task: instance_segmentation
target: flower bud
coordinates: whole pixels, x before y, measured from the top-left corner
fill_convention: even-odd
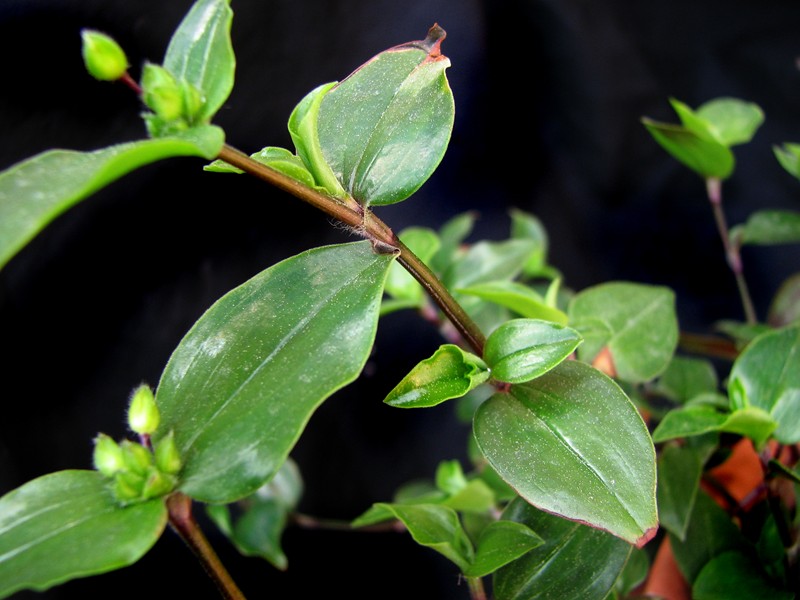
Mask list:
[[[132,394],[128,412],[128,424],[131,430],[139,434],[152,434],[158,427],[160,420],[160,416],[153,393],[150,387],[145,384],[141,384]]]
[[[117,80],[124,75],[128,68],[128,60],[122,48],[110,37],[97,31],[85,29],[81,31],[82,41],[82,54],[87,71],[98,80],[107,81]]]
[[[155,464],[158,470],[164,473],[174,475],[180,471],[182,463],[172,431],[156,444],[154,452],[155,458]]]
[[[146,474],[148,470],[153,464],[153,456],[151,452],[139,444],[125,439],[120,445],[126,471],[142,476]]]
[[[142,489],[142,499],[148,499],[163,496],[171,492],[175,486],[175,478],[170,475],[159,472],[157,469],[152,469],[147,478]]]
[[[183,98],[183,115],[190,121],[192,121],[200,111],[205,103],[202,95],[198,89],[188,81],[182,80],[180,85]]]
[[[121,503],[126,504],[137,501],[141,498],[142,492],[145,485],[145,481],[144,477],[128,472],[120,472],[115,475],[112,491],[116,499]]]
[[[112,476],[125,468],[125,463],[122,450],[118,444],[113,439],[106,435],[101,433],[95,438],[94,443],[93,463],[96,470],[108,477]]]
[[[157,115],[166,121],[171,121],[181,118],[184,113],[184,95],[180,86],[171,73],[161,66],[150,63],[146,63],[143,68],[141,83],[143,94],[143,101]]]

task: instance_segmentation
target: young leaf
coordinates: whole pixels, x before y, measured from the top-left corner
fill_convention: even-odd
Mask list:
[[[195,324],[175,350],[166,367],[156,393],[162,419],[161,431],[174,430],[175,441],[185,461],[179,486],[189,496],[207,502],[230,502],[253,493],[279,470],[318,404],[358,376],[371,350],[377,326],[378,313],[385,277],[394,255],[374,253],[368,241],[312,249],[274,265],[219,299]]]
[[[758,128],[764,123],[764,114],[761,108],[754,103],[743,101],[737,98],[721,97],[709,101],[698,107],[696,112],[697,116],[710,124],[718,140],[726,146],[733,146],[749,142],[754,136]]]
[[[395,407],[406,408],[431,407],[453,398],[459,398],[488,379],[489,373],[484,362],[478,357],[452,344],[441,345],[431,357],[420,362],[411,371],[384,399],[385,403]]]
[[[437,273],[443,273],[452,263],[457,255],[464,240],[472,231],[476,217],[472,212],[466,212],[455,216],[450,219],[439,229],[438,233],[440,241],[440,247],[436,254],[432,257],[430,266]]]
[[[772,148],[779,163],[785,170],[796,178],[800,179],[800,144],[792,143],[785,143],[781,146],[776,145]]]
[[[451,62],[441,52],[440,46],[445,36],[444,30],[434,24],[425,40],[400,45],[378,54],[326,93],[321,102],[318,119],[319,143],[325,159],[346,191],[363,205],[387,205],[405,200],[427,180],[441,161],[449,141],[454,120],[454,101],[445,73]]]
[[[539,510],[518,499],[511,503],[504,513],[503,518],[526,525],[543,539],[544,543],[535,547],[516,560],[496,571],[493,580],[493,587],[497,600],[536,600],[548,598],[603,600],[611,589],[621,572],[632,549],[630,545],[608,533],[566,520]]]
[[[202,107],[195,117],[198,123],[208,123],[227,99],[233,87],[235,70],[235,59],[230,36],[233,13],[230,7],[230,0],[197,0],[174,33],[166,51],[163,66],[179,80],[183,79],[200,91],[203,97]]]
[[[478,541],[474,560],[464,574],[469,577],[483,577],[490,574],[527,553],[530,550],[544,544],[544,540],[526,525],[518,522],[503,519],[489,524],[482,532]]]
[[[386,292],[394,298],[407,301],[414,306],[421,307],[424,297],[424,291],[420,284],[399,264],[395,262],[390,269],[385,288]],[[430,229],[421,227],[409,227],[398,234],[399,239],[423,262],[427,264],[440,248],[440,241],[436,232]]]
[[[513,279],[521,273],[531,253],[535,248],[535,244],[530,240],[508,240],[500,242],[482,241],[471,246],[458,260],[454,261],[441,278],[449,289],[467,288],[482,283]]]
[[[523,272],[525,276],[530,278],[539,277],[551,278],[557,276],[557,271],[547,263],[549,240],[546,230],[539,219],[533,215],[515,208],[509,212],[512,220],[511,229],[511,239],[530,239],[536,244],[535,248],[524,268]]]
[[[762,210],[754,213],[749,216],[745,224],[733,227],[730,232],[731,238],[741,245],[773,245],[795,243],[800,242],[800,212],[796,211],[770,210]]]
[[[771,326],[777,328],[792,324],[800,320],[800,273],[796,273],[785,280],[780,286],[772,300],[768,312],[768,321]]]
[[[42,591],[71,579],[103,573],[133,564],[154,545],[162,533],[167,521],[167,512],[163,499],[156,499],[123,507],[118,505],[107,486],[107,480],[97,471],[68,470],[53,473],[34,479],[0,498],[0,597],[4,598],[22,589]]]
[[[655,383],[655,389],[660,393],[679,403],[685,403],[702,394],[716,392],[718,385],[718,378],[713,365],[708,359],[675,355],[668,366]]]
[[[564,325],[568,323],[568,316],[562,311],[549,305],[541,295],[527,285],[514,281],[490,281],[456,289],[458,293],[477,297],[503,306],[526,318],[535,319],[540,319]]]
[[[773,435],[780,443],[793,444],[800,441],[800,326],[792,326],[784,329],[764,333],[751,342],[734,363],[730,374],[729,393],[732,409],[743,409],[749,407],[761,408],[778,423]]]
[[[735,164],[734,155],[728,147],[719,142],[702,138],[695,133],[683,127],[671,124],[661,123],[643,117],[642,123],[657,142],[674,158],[704,178],[716,178],[722,180],[726,179],[732,174]]]
[[[621,380],[632,383],[648,381],[663,372],[669,364],[677,346],[678,336],[678,325],[675,310],[675,294],[670,288],[623,282],[611,282],[597,285],[580,292],[571,300],[568,310],[571,326],[578,330],[585,340],[578,350],[578,357],[585,361],[591,361],[606,347],[610,353],[617,375]]]
[[[426,504],[416,504],[410,505],[381,503],[376,506],[390,513],[404,524],[413,538],[418,544],[429,547],[443,555],[456,564],[462,572],[466,572],[473,560],[474,554],[474,549],[461,524],[455,511],[445,506]]]
[[[494,470],[528,502],[546,511],[605,530],[627,541],[642,546],[655,534],[658,523],[655,498],[656,476],[655,452],[649,433],[636,407],[612,380],[598,371],[578,361],[565,361],[546,374],[526,384],[512,386],[509,394],[497,393],[477,409],[474,420],[474,435],[482,452]]]
[[[204,126],[190,129],[177,136],[125,143],[89,152],[66,150],[50,150],[25,160],[0,173],[0,269],[4,266],[19,250],[62,213],[90,195],[132,171],[145,165],[171,157],[190,156],[210,159],[217,155],[224,142],[224,133],[216,126]]]

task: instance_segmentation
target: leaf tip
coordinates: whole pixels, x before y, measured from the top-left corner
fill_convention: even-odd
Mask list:
[[[428,58],[425,60],[434,61],[440,59],[442,55],[441,52],[441,44],[446,37],[446,31],[435,22],[434,25],[429,29],[425,40],[423,40],[422,45],[428,53]]]
[[[654,538],[658,531],[658,527],[657,525],[646,530],[634,543],[636,547],[640,549],[644,547],[650,540]]]

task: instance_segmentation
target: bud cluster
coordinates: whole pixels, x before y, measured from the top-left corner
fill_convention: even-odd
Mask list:
[[[184,130],[195,124],[198,116],[204,105],[204,99],[198,89],[184,79],[177,80],[173,74],[162,66],[151,63],[146,63],[143,68],[141,81],[142,99],[145,104],[152,112],[144,115],[147,126],[151,134],[155,137]]]
[[[93,458],[95,468],[110,480],[112,490],[117,500],[124,505],[143,501],[168,494],[175,488],[182,463],[171,431],[159,441],[152,450],[139,443],[128,440],[117,442],[107,435],[101,433],[96,437]],[[134,432],[146,437],[156,431],[160,418],[152,391],[148,386],[142,385],[133,392],[128,411],[128,425]]]

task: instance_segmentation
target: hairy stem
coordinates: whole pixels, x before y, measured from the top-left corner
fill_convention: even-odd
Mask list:
[[[388,226],[370,211],[351,198],[336,199],[309,187],[267,166],[252,159],[240,151],[226,145],[219,154],[219,159],[249,174],[259,178],[311,205],[348,226],[372,242],[378,251],[398,251],[397,260],[423,287],[477,354],[482,355],[485,340],[484,335],[433,272],[406,246],[402,243]]]
[[[741,258],[738,246],[731,242],[728,228],[722,205],[721,179],[711,177],[706,180],[707,194],[712,207],[715,220],[723,245],[729,266],[734,275],[744,309],[746,319],[749,324],[757,324],[757,318],[749,291],[743,273]]]
[[[245,600],[245,597],[227,571],[198,525],[192,514],[191,498],[177,491],[167,499],[167,503],[170,526],[183,540],[195,555],[207,573],[216,584],[223,598],[230,600]]]

